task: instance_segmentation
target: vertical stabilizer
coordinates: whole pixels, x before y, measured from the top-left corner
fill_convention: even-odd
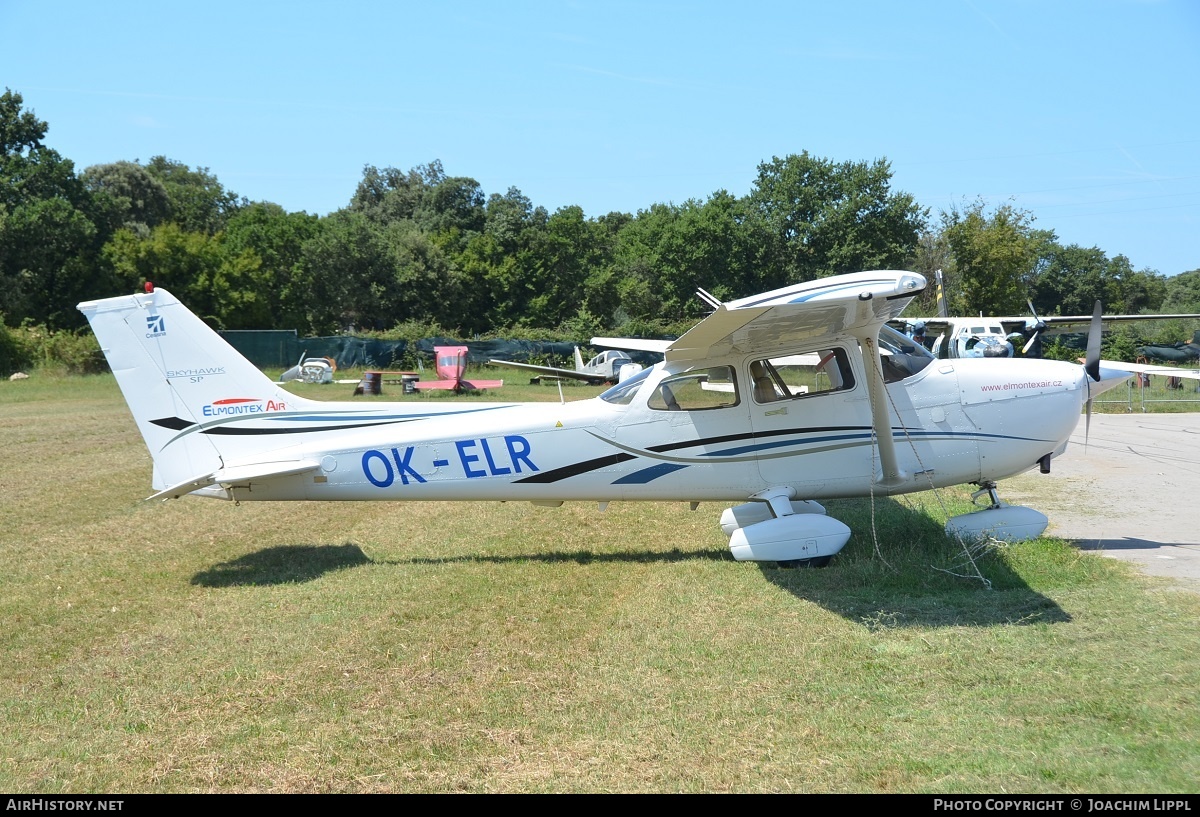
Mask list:
[[[77,306],[87,317],[123,393],[154,462],[153,486],[158,490],[221,468],[229,456],[249,453],[266,447],[262,435],[220,436],[221,425],[228,420],[298,409],[309,402],[281,389],[164,289],[155,289],[149,292],[81,303]]]

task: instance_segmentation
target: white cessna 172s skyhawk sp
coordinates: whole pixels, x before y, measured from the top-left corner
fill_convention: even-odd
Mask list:
[[[987,531],[1012,540],[1039,536],[1048,520],[1035,510],[1007,505],[996,498],[995,481],[1040,466],[1063,452],[1087,400],[1130,375],[1098,369],[1098,349],[1089,352],[1089,365],[1039,360],[940,360],[887,326],[927,283],[921,275],[903,271],[872,271],[821,279],[722,304],[703,293],[716,310],[666,349],[664,360],[591,399],[567,403],[445,402],[356,403],[311,401],[282,390],[166,291],[147,284],[145,293],[81,303],[152,455],[154,498],[177,498],[189,493],[233,500],[524,500],[551,506],[570,500],[644,500],[739,503],[721,516],[735,559],[821,565],[844,546],[851,531],[813,500],[911,492],[971,482],[990,495],[991,508],[953,518],[947,528],[975,536]],[[817,354],[818,369],[791,364]]]

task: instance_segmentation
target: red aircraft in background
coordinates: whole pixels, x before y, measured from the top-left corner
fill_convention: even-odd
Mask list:
[[[440,379],[429,381],[418,381],[414,385],[417,390],[451,390],[457,393],[503,387],[503,380],[465,380],[463,376],[465,371],[468,350],[467,346],[435,346],[436,373]]]

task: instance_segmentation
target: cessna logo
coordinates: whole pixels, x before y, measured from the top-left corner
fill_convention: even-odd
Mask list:
[[[146,338],[152,338],[165,336],[165,319],[161,316],[156,315],[146,316],[147,333]]]

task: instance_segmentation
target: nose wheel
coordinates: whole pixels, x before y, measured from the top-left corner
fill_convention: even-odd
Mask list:
[[[948,534],[964,541],[978,541],[991,538],[1013,542],[1035,539],[1042,534],[1048,525],[1048,517],[1030,508],[1010,505],[998,498],[995,481],[980,481],[980,489],[972,494],[972,501],[979,505],[978,499],[987,494],[988,505],[983,509],[953,517],[946,522],[946,530]]]
[[[998,496],[996,483],[990,480],[979,482],[980,490],[976,491],[971,495],[972,503],[978,505],[978,498],[984,494],[988,495],[990,502],[986,509],[996,509],[1002,507],[1003,504]]]

